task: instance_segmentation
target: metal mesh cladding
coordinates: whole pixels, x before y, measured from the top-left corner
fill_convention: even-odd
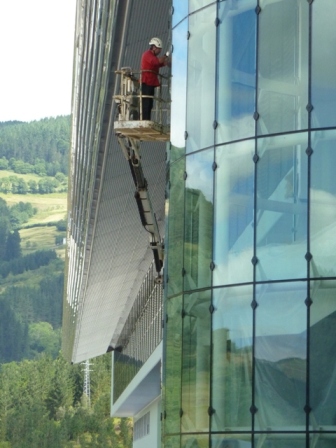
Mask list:
[[[136,299],[126,321],[118,341],[117,347],[120,351],[116,350],[114,360],[114,379],[113,398],[114,402],[116,401],[141,368],[158,345],[162,339],[162,313],[163,291],[162,284],[155,282],[156,272],[154,263],[153,262],[145,277]]]

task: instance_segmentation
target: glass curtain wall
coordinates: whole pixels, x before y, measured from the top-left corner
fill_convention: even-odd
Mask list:
[[[334,173],[336,158],[336,66],[333,49],[336,44],[336,28],[333,23],[336,6],[335,0],[175,0],[172,11],[173,60],[171,142],[168,166],[167,222],[165,280],[165,333],[163,445],[172,448],[330,448],[336,446],[336,353],[334,346],[336,335],[336,180]]]

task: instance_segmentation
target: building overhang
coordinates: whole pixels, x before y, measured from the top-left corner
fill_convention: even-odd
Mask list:
[[[161,395],[161,371],[162,349],[162,341],[154,351],[135,377],[116,401],[117,402],[111,404],[111,416],[126,417],[134,417],[144,408]]]

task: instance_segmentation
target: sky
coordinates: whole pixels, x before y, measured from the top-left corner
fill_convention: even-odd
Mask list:
[[[27,122],[60,115],[69,115],[71,111],[71,99],[75,12],[76,0],[0,0],[0,121],[18,120]]]

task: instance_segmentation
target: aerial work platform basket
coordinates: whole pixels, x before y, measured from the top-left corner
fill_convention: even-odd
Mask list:
[[[125,137],[143,141],[170,141],[170,77],[161,75],[157,75],[160,79],[160,86],[155,89],[155,96],[143,95],[140,88],[141,84],[142,72],[134,73],[131,68],[127,67],[116,71],[116,75],[120,75],[120,93],[114,96],[118,109],[117,119],[114,123],[114,129],[117,135],[119,134]],[[142,98],[153,98],[154,104],[151,116],[151,120],[142,120]]]

